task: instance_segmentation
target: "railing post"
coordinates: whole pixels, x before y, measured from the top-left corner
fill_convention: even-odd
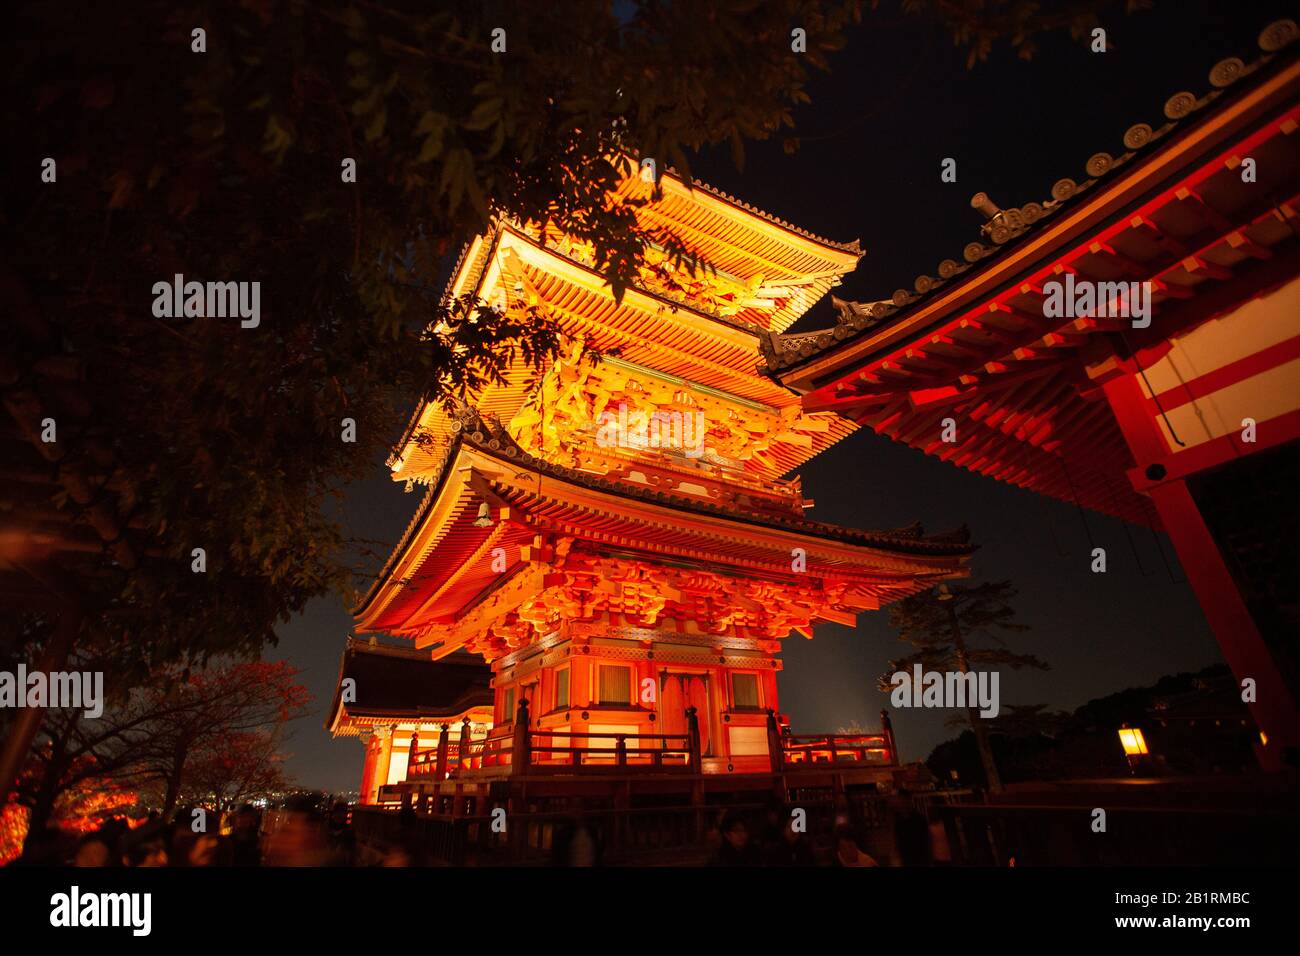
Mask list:
[[[888,751],[888,763],[891,765],[899,765],[898,757],[895,744],[891,720],[888,709],[882,709],[880,715],[881,719],[882,733],[886,740]]]
[[[512,746],[511,774],[527,773],[530,763],[529,740],[529,712],[527,698],[521,695],[517,705]]]
[[[699,775],[702,771],[702,756],[701,751],[702,747],[697,712],[697,707],[690,706],[685,709],[688,723],[689,745],[689,760],[692,773]]]
[[[449,746],[449,724],[443,723],[440,727],[436,758],[435,777],[437,781],[445,780],[447,773],[447,762]]]
[[[788,797],[785,781],[784,767],[785,767],[784,749],[777,720],[774,710],[770,708],[767,711],[767,738],[769,750],[770,768],[773,775],[773,791],[777,798],[784,803]]]
[[[407,776],[410,777],[412,769],[415,767],[419,753],[419,740],[418,729],[412,734],[408,754],[408,771]]]
[[[772,773],[778,773],[782,771],[784,766],[784,750],[774,710],[770,708],[767,711],[767,738]]]
[[[471,732],[470,720],[467,714],[463,720],[461,727],[460,742],[458,757],[458,761],[459,769],[464,770],[469,769]]]
[[[626,766],[627,762],[626,741],[625,735],[619,734],[616,740],[616,764],[619,766]]]

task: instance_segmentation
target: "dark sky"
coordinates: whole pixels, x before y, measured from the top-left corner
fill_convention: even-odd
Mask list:
[[[1111,49],[1099,55],[1066,35],[1043,37],[1032,61],[1021,61],[1004,45],[972,70],[944,31],[885,2],[879,15],[872,14],[810,90],[814,103],[795,114],[803,148],[791,157],[777,143],[751,145],[743,172],[735,169],[726,150],[696,158],[694,175],[782,218],[835,240],[861,239],[867,255],[837,294],[858,301],[885,298],[946,258],[957,258],[983,222],[968,200],[981,189],[1002,207],[1046,200],[1057,178],[1084,179],[1083,164],[1094,152],[1122,153],[1122,133],[1136,122],[1160,125],[1165,99],[1181,90],[1204,94],[1212,64],[1227,56],[1255,57],[1258,30],[1281,15],[1294,15],[1294,3],[1157,0],[1152,10],[1130,15],[1116,12],[1104,21]],[[893,528],[920,520],[932,531],[968,524],[980,549],[973,560],[975,580],[1010,578],[1019,588],[1019,619],[1033,629],[1014,638],[1015,646],[1047,660],[1051,670],[1002,674],[1002,705],[1040,703],[1071,709],[1093,698],[1221,660],[1216,644],[1167,541],[1090,512],[1084,522],[1076,508],[948,465],[864,429],[802,468],[805,493],[818,502],[811,518],[864,528]],[[873,727],[888,698],[874,687],[889,658],[905,652],[880,612],[863,614],[856,629],[821,624],[811,642],[796,636],[786,640],[780,702],[796,733],[830,732],[854,720]],[[304,786],[348,791],[359,785],[362,751],[355,739],[331,740],[322,727],[351,620],[341,602],[322,598],[282,630],[280,646],[267,653],[298,665],[316,700],[313,712],[294,727],[289,768]],[[395,543],[419,500],[391,482],[378,461],[373,480],[350,487],[345,504],[347,524],[361,536]],[[955,732],[944,728],[947,711],[895,711],[894,726],[904,760],[920,759]],[[828,299],[814,307],[795,330],[832,325]],[[1089,534],[1108,553],[1108,574],[1091,573]],[[957,183],[940,183],[940,162],[947,156],[957,159]]]

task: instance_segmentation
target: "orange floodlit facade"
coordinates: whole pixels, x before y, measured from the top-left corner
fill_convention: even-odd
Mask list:
[[[854,740],[799,740],[777,726],[781,642],[794,634],[810,637],[817,622],[855,623],[856,615],[965,574],[971,547],[964,532],[926,537],[918,528],[863,532],[814,521],[795,469],[854,430],[834,411],[805,411],[794,393],[759,371],[761,335],[785,329],[857,264],[859,248],[811,236],[704,187],[689,188],[669,174],[662,179],[663,198],[639,211],[649,224],[672,231],[714,268],[697,276],[650,257],[639,283],[616,301],[580,244],[501,220],[466,248],[447,294],[470,295],[498,310],[539,310],[558,327],[564,347],[540,374],[521,366],[453,408],[432,404],[419,408],[391,461],[392,477],[423,493],[415,516],[377,581],[355,611],[358,630],[402,637],[434,662],[469,652],[492,666],[492,730],[454,761],[430,751],[407,779],[519,771],[523,745],[531,772],[592,769],[605,764],[717,774],[768,773],[775,762],[856,761],[895,764],[889,733]],[[627,195],[649,192],[650,186],[633,177],[620,190]]]
[[[835,411],[878,433],[969,470],[1166,532],[1261,730],[1261,763],[1279,769],[1300,744],[1300,661],[1294,641],[1300,622],[1296,601],[1297,480],[1300,476],[1300,105],[1300,30],[1288,19],[1263,30],[1255,60],[1226,59],[1213,67],[1205,93],[1180,92],[1168,99],[1162,124],[1137,123],[1125,133],[1122,154],[1096,153],[1085,164],[1086,179],[1060,179],[1048,200],[1002,210],[981,192],[971,201],[987,218],[980,240],[884,301],[840,303],[835,329],[766,337],[767,367],[802,395],[805,410]],[[1144,316],[1063,313],[1048,301],[1058,287],[1120,290],[1113,303],[1125,308],[1126,289],[1150,290]]]

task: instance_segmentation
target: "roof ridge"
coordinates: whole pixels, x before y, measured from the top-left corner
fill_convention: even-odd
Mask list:
[[[479,450],[502,455],[514,462],[586,487],[714,516],[730,517],[798,532],[825,531],[825,535],[849,539],[859,537],[880,545],[902,545],[906,548],[928,546],[921,550],[938,550],[951,549],[951,553],[969,553],[975,549],[969,545],[969,534],[964,543],[953,537],[954,532],[928,537],[921,536],[919,523],[901,531],[884,531],[860,529],[755,511],[741,513],[736,509],[701,501],[659,490],[639,488],[631,484],[597,476],[532,456],[517,444],[495,416],[486,415],[467,405],[462,405],[456,412],[452,427],[458,441],[463,438]]]
[[[1173,94],[1164,105],[1165,123],[1157,129],[1145,123],[1136,123],[1127,130],[1122,139],[1126,152],[1116,157],[1106,152],[1096,152],[1085,162],[1085,181],[1061,178],[1052,187],[1050,199],[1001,210],[984,192],[977,192],[970,201],[971,207],[983,213],[987,220],[980,228],[982,239],[968,243],[963,250],[963,263],[947,258],[936,266],[937,278],[924,273],[913,281],[913,291],[900,288],[888,299],[869,302],[854,302],[831,297],[837,312],[836,326],[792,335],[773,333],[759,341],[769,372],[793,366],[890,319],[929,296],[978,263],[1001,252],[1014,239],[1022,237],[1100,181],[1114,175],[1115,171],[1179,127],[1185,119],[1213,103],[1232,85],[1264,68],[1300,38],[1300,28],[1292,19],[1280,19],[1263,28],[1257,42],[1263,53],[1248,65],[1238,57],[1223,58],[1212,67],[1208,78],[1212,88],[1199,98],[1186,90]]]
[[[703,181],[684,175],[671,165],[663,175],[670,175],[690,190],[697,188],[729,204],[788,230],[803,237],[839,251],[855,254],[860,257],[865,254],[861,247],[860,237],[847,242],[841,242],[819,235],[755,206]]]

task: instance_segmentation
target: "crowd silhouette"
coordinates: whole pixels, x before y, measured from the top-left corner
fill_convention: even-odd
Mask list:
[[[31,835],[15,865],[95,867],[401,867],[428,863],[417,838],[404,839],[405,826],[381,840],[359,841],[349,804],[306,795],[288,800],[281,808],[262,810],[248,803],[221,815],[192,806],[179,809],[168,822],[155,812],[139,823],[116,817],[80,837],[52,827]],[[928,865],[934,857],[929,825],[904,791],[888,801],[888,825],[868,822],[859,806],[840,796],[809,833],[809,817],[802,809],[773,801],[759,810],[719,809],[706,823],[701,844],[681,862],[727,867],[874,867],[880,865]],[[550,863],[555,866],[599,866],[606,863],[606,839],[597,820],[579,815],[557,825],[550,839]],[[465,861],[471,865],[481,862],[473,856]]]

